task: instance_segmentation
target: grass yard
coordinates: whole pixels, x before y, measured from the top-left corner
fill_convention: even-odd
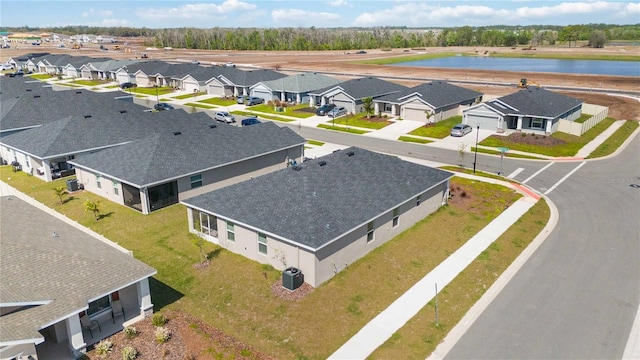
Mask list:
[[[212,109],[216,108],[215,106],[211,106],[198,103],[197,103],[190,102],[183,105],[188,106],[194,107],[208,109]]]
[[[326,143],[319,141],[315,140],[307,139],[307,143],[311,145],[320,146],[324,145]]]
[[[48,80],[53,78],[55,78],[48,74],[30,74],[32,75],[28,75],[32,78],[40,80]]]
[[[573,121],[576,123],[583,123],[587,120],[591,118],[593,115],[582,113],[580,117],[577,119]]]
[[[90,80],[76,79],[78,80],[73,80],[73,84],[81,85],[86,86],[95,86],[104,85],[108,83],[110,83],[109,82],[101,80]]]
[[[613,124],[615,120],[611,118],[606,118],[598,124],[590,129],[581,136],[576,136],[561,132],[556,132],[547,137],[557,140],[558,144],[554,145],[546,145],[526,143],[519,142],[520,140],[528,137],[533,138],[538,138],[542,141],[547,138],[541,135],[521,134],[512,134],[510,137],[498,136],[493,135],[480,142],[481,145],[492,147],[505,147],[514,150],[557,157],[564,157],[573,156],[586,144]]]
[[[260,114],[258,115],[252,112],[239,110],[235,110],[237,111],[233,111],[230,113],[237,115],[253,117],[257,117],[260,119],[265,119],[284,122],[291,122],[295,120],[280,117],[276,116],[266,115]]]
[[[311,117],[315,115],[315,113],[306,111],[295,111],[298,110],[307,109],[310,107],[306,104],[290,105],[284,108],[284,112],[277,112],[274,107],[267,104],[261,104],[245,108],[248,111],[252,111],[269,114],[280,115],[288,116],[302,119]]]
[[[350,126],[373,129],[377,130],[385,127],[392,123],[384,119],[378,119],[377,117],[373,117],[368,120],[365,113],[359,113],[357,114],[348,114],[345,116],[335,119],[335,123]]]
[[[640,124],[636,121],[627,121],[617,130],[602,144],[595,149],[587,158],[596,158],[606,156],[611,154],[617,150],[633,133],[637,129]]]
[[[174,96],[173,99],[177,99],[179,100],[184,99],[191,98],[195,96],[199,96],[207,94],[206,92],[198,92],[194,95],[195,94],[185,94],[177,96]]]
[[[129,92],[134,93],[142,95],[157,95],[155,94],[162,96],[174,92],[174,89],[170,87],[142,87],[138,86],[133,88],[126,89],[128,93]]]
[[[10,166],[2,166],[0,170],[1,179],[45,204],[127,248],[133,251],[135,256],[159,271],[150,284],[155,310],[181,311],[203,321],[277,359],[325,359],[370,320],[452,253],[521,196],[508,188],[476,181],[453,177],[451,187],[467,194],[453,199],[451,203],[422,220],[406,231],[359,260],[299,301],[285,300],[273,295],[270,287],[280,282],[281,272],[227,251],[211,243],[205,243],[205,250],[210,256],[212,264],[202,269],[194,267],[200,260],[198,247],[194,243],[195,236],[189,235],[185,208],[179,203],[145,216],[85,191],[67,196],[62,205],[51,189],[65,185],[66,178],[47,183],[21,172],[13,173]],[[498,276],[501,257],[522,249],[538,231],[527,219],[516,231],[515,235],[474,263],[483,271],[482,277],[474,271],[462,277],[462,283],[447,287],[440,298],[442,304],[441,317],[444,329],[450,328],[459,314],[463,314],[489,283],[484,277]],[[95,220],[92,213],[85,212],[83,202],[88,199],[99,202],[101,220]],[[428,321],[418,319],[423,331],[433,331]],[[435,339],[417,351],[428,355],[428,347],[438,343]],[[410,352],[416,350],[405,349],[401,343],[396,349]],[[424,317],[433,314],[432,309],[426,309]],[[539,215],[541,225],[548,218]],[[393,351],[386,344],[382,351]],[[393,358],[408,358],[400,353]],[[420,335],[417,343],[426,337]],[[409,335],[400,336],[409,339]]]
[[[431,140],[406,136],[400,136],[398,139],[398,140],[406,142],[410,142],[415,143],[426,144],[434,142]]]
[[[235,99],[228,99],[217,97],[211,97],[211,98],[199,100],[197,102],[213,105],[220,106],[228,106],[233,105],[237,103]]]
[[[318,124],[317,127],[325,129],[338,131],[350,133],[355,134],[364,134],[368,133],[368,131],[350,128],[342,127],[337,127],[333,126],[330,124]]]
[[[462,122],[462,116],[454,116],[452,117],[435,123],[435,124],[428,126],[424,126],[414,130],[408,134],[412,135],[433,138],[442,139],[450,135],[450,132],[453,126]]]

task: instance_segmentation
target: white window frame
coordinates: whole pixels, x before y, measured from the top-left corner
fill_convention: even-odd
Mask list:
[[[369,243],[375,240],[375,226],[374,221],[372,221],[367,224],[367,243]]]
[[[531,128],[534,129],[543,129],[544,124],[544,120],[540,118],[532,118],[531,123]],[[537,126],[533,123],[538,122],[539,122],[539,126]]]
[[[98,189],[102,189],[101,182],[101,180],[102,176],[98,174],[94,175],[96,176],[96,185]]]
[[[114,180],[112,181],[113,185],[113,192],[115,196],[119,196],[119,182]]]
[[[233,222],[227,221],[226,225],[227,235],[227,240],[233,242],[235,242],[235,225]]]
[[[105,312],[109,309],[111,308],[111,304],[109,295],[106,295],[102,297],[93,301],[88,304],[88,308],[86,312],[88,317],[92,317],[98,314]],[[92,309],[92,304],[99,304],[101,301],[103,306],[105,302],[105,298],[106,300],[106,306]]]
[[[267,238],[266,234],[260,233],[258,231],[257,235],[258,239],[258,252],[263,255],[268,255],[268,251]],[[264,249],[264,251],[261,250]]]
[[[392,226],[394,228],[396,228],[399,224],[399,208],[395,208],[393,211]]]
[[[190,183],[191,189],[194,189],[203,186],[202,174],[198,174],[190,177]]]

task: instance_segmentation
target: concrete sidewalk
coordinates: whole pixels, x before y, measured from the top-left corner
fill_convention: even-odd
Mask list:
[[[373,319],[329,357],[329,359],[365,359],[374,351],[387,340],[430,301],[434,298],[436,284],[440,291],[463,270],[483,251],[534,205],[537,200],[530,197],[525,197],[517,201],[462,246],[395,301],[386,309]]]
[[[593,140],[585,145],[579,150],[574,158],[583,159],[587,157],[608,138],[624,124],[626,120],[618,120],[615,122],[604,131],[593,139]]]

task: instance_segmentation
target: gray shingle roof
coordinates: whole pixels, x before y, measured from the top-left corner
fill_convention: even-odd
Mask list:
[[[248,87],[257,84],[258,82],[274,80],[286,77],[286,75],[272,70],[266,69],[251,70],[247,71],[229,67],[222,67],[226,70],[220,70],[224,72],[218,77],[223,77],[235,86],[243,86]]]
[[[184,200],[183,203],[238,223],[246,224],[258,230],[298,244],[309,249],[318,249],[346,233],[374,219],[453,176],[448,172],[404,161],[394,157],[352,147],[302,164],[297,171],[292,168],[284,169],[201,195]],[[320,167],[320,161],[325,161],[326,165]]]
[[[91,58],[91,61],[87,62],[87,65],[91,64],[90,65],[97,70],[102,71],[114,71],[119,69],[123,67],[132,65],[132,64],[140,62],[140,60],[117,60],[111,59],[104,61],[97,61]]]
[[[302,73],[285,77],[280,79],[267,81],[262,81],[261,83],[273,91],[283,91],[283,89],[288,92],[297,93],[303,93],[333,86],[342,82],[342,80],[332,77],[316,73]]]
[[[471,103],[475,99],[483,94],[479,92],[445,82],[438,81],[426,83],[398,92],[374,99],[378,102],[402,103],[414,94],[418,94],[425,103],[429,104],[435,109],[443,108],[451,105],[458,104]]]
[[[42,338],[37,331],[42,328],[86,309],[88,301],[110,293],[122,287],[155,274],[155,270],[125,253],[46,213],[14,197],[0,197],[0,207],[2,214],[0,218],[0,238],[2,251],[0,253],[0,268],[2,276],[0,283],[0,303],[32,304],[36,302],[50,302],[49,304],[37,306],[3,316],[0,322],[0,344]]]
[[[371,97],[376,98],[385,95],[402,91],[407,89],[408,87],[373,77],[367,77],[365,78],[359,78],[346,81],[340,83],[335,86],[326,87],[326,88],[315,91],[309,94],[316,95],[322,95],[330,90],[338,87],[342,88],[344,92],[356,100],[360,100],[367,97]]]
[[[584,101],[537,87],[532,87],[526,89],[520,90],[512,94],[489,101],[486,103],[498,111],[512,115],[535,116],[549,118],[555,118],[581,105]],[[516,111],[503,108],[497,104],[502,102],[518,110]]]
[[[81,156],[71,162],[81,168],[87,168],[136,186],[145,186],[201,172],[205,170],[294,146],[303,146],[305,140],[288,128],[281,128],[271,122],[247,127],[238,127],[219,123],[214,129],[206,125],[195,126],[190,124],[138,140],[132,143]],[[178,135],[172,134],[177,130],[181,133]]]

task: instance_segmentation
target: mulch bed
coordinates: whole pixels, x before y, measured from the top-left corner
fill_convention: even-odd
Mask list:
[[[546,146],[561,145],[565,143],[565,141],[550,136],[527,133],[513,133],[507,136],[495,135],[491,135],[490,137],[498,139],[508,144],[518,144],[537,145]]]

